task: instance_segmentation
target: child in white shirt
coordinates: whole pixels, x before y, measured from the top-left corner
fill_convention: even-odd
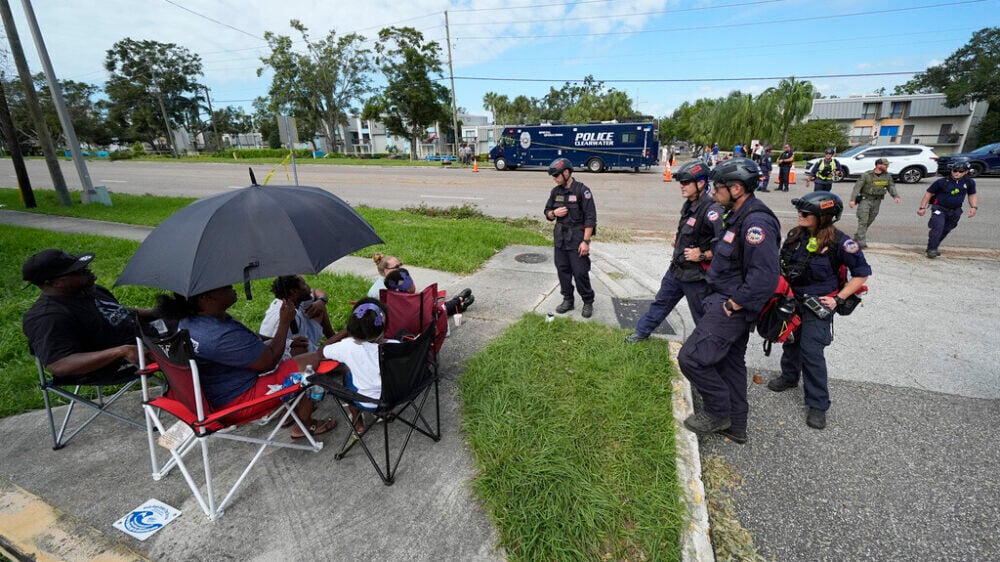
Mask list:
[[[353,391],[376,400],[381,396],[381,376],[379,360],[379,342],[383,337],[386,324],[386,310],[383,304],[373,298],[363,298],[356,304],[348,320],[346,329],[349,337],[324,347],[323,356],[346,365],[350,369],[345,378],[345,385]],[[373,402],[357,402],[349,407],[357,431],[362,432],[364,427],[358,408],[373,410],[378,406]]]

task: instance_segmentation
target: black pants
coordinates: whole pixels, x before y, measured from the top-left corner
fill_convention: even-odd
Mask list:
[[[789,186],[789,176],[791,168],[790,166],[779,166],[779,173],[778,184],[777,189],[782,190],[788,190]]]
[[[584,303],[593,303],[595,293],[591,286],[589,275],[591,264],[589,256],[580,257],[578,251],[578,246],[571,243],[564,243],[554,249],[554,260],[558,275],[562,295],[565,301],[574,302],[574,283]]]

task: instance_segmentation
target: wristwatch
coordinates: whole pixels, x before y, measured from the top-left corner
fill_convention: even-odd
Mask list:
[[[724,303],[724,309],[730,312],[731,313],[735,312],[735,310],[731,301],[727,299]]]
[[[708,260],[706,253],[702,252],[699,255],[699,261],[703,262]]]
[[[591,240],[589,239],[584,239],[583,242],[589,245],[591,244]]]
[[[845,299],[841,298],[839,295],[835,295],[834,298],[835,302],[836,302],[838,307],[844,305],[845,303]]]

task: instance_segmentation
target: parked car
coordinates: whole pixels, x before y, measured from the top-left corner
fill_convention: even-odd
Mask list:
[[[900,182],[910,184],[915,183],[938,170],[938,158],[932,148],[922,145],[896,145],[892,146],[878,145],[862,145],[850,149],[834,157],[840,162],[843,173],[836,176],[835,181],[841,181],[849,176],[859,176],[866,171],[874,169],[875,160],[886,157],[890,163],[888,169],[889,173]],[[806,162],[809,170],[819,159],[819,158]]]
[[[985,174],[1000,174],[1000,143],[994,143],[976,149],[970,152],[947,155],[939,158],[937,172],[942,175],[948,174],[952,165],[957,162],[962,161],[968,162],[970,166],[970,176],[975,177]]]

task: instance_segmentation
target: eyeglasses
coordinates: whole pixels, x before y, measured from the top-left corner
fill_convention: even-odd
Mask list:
[[[401,268],[403,265],[403,263],[401,262],[393,266],[386,267],[386,270],[395,270]]]
[[[801,210],[798,210],[798,215],[801,217],[816,216],[812,213],[809,213]]]
[[[969,170],[967,170],[954,169],[950,171],[953,173],[964,173],[968,171]]]
[[[685,186],[696,182],[692,181],[694,180],[680,180],[679,182],[681,186]]]

